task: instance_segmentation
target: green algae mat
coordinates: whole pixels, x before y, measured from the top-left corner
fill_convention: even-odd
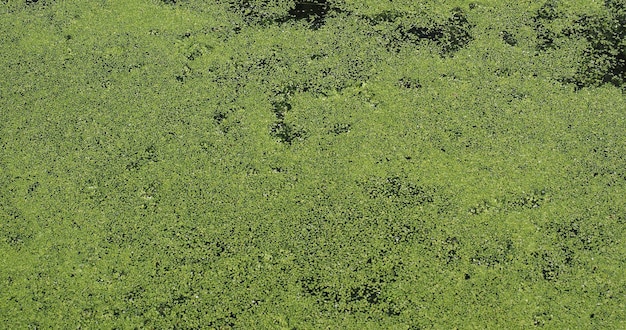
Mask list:
[[[567,329],[625,329],[626,323],[626,2],[622,0],[589,1],[289,0],[0,0],[0,327],[10,329]]]

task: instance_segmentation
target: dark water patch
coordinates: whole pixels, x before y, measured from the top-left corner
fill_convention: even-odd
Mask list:
[[[432,22],[406,25],[398,23],[397,28],[384,37],[389,40],[386,46],[389,51],[398,52],[403,45],[410,44],[419,45],[424,41],[430,41],[436,44],[440,49],[439,53],[443,56],[452,56],[454,53],[467,46],[473,39],[471,32],[473,25],[469,21],[465,13],[462,9],[457,7],[453,9],[450,17],[444,22]],[[406,16],[406,14],[390,11],[365,18],[373,25],[380,24],[394,24],[398,18]]]
[[[283,121],[284,120],[280,120],[271,125],[270,131],[271,135],[277,138],[279,142],[291,145],[294,141],[304,140],[306,136],[306,132],[303,128],[298,125]]]
[[[310,24],[310,28],[314,30],[321,28],[324,24],[325,19],[331,9],[330,6],[326,0],[311,0],[307,1],[297,1],[295,7],[289,11],[289,19],[298,20],[307,20]]]

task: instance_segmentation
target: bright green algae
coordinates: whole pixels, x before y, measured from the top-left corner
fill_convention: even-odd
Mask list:
[[[626,327],[625,273],[626,111],[624,90],[626,4],[622,1],[481,1],[339,1],[184,0],[16,1],[0,1],[0,323],[9,328],[301,329],[552,328],[617,329]]]

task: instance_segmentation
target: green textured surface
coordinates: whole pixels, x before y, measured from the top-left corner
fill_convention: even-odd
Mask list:
[[[71,328],[128,329],[424,329],[483,328],[626,329],[626,197],[625,1],[420,1],[336,0],[310,5],[288,0],[183,0],[5,1],[0,3],[0,326],[9,329]],[[311,8],[320,8],[326,17],[315,17]]]

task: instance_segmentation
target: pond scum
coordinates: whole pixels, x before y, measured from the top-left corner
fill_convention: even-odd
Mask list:
[[[626,329],[626,198],[626,27],[626,3],[622,0],[475,1],[351,0],[2,0],[0,8],[0,324],[6,329],[472,329]]]

